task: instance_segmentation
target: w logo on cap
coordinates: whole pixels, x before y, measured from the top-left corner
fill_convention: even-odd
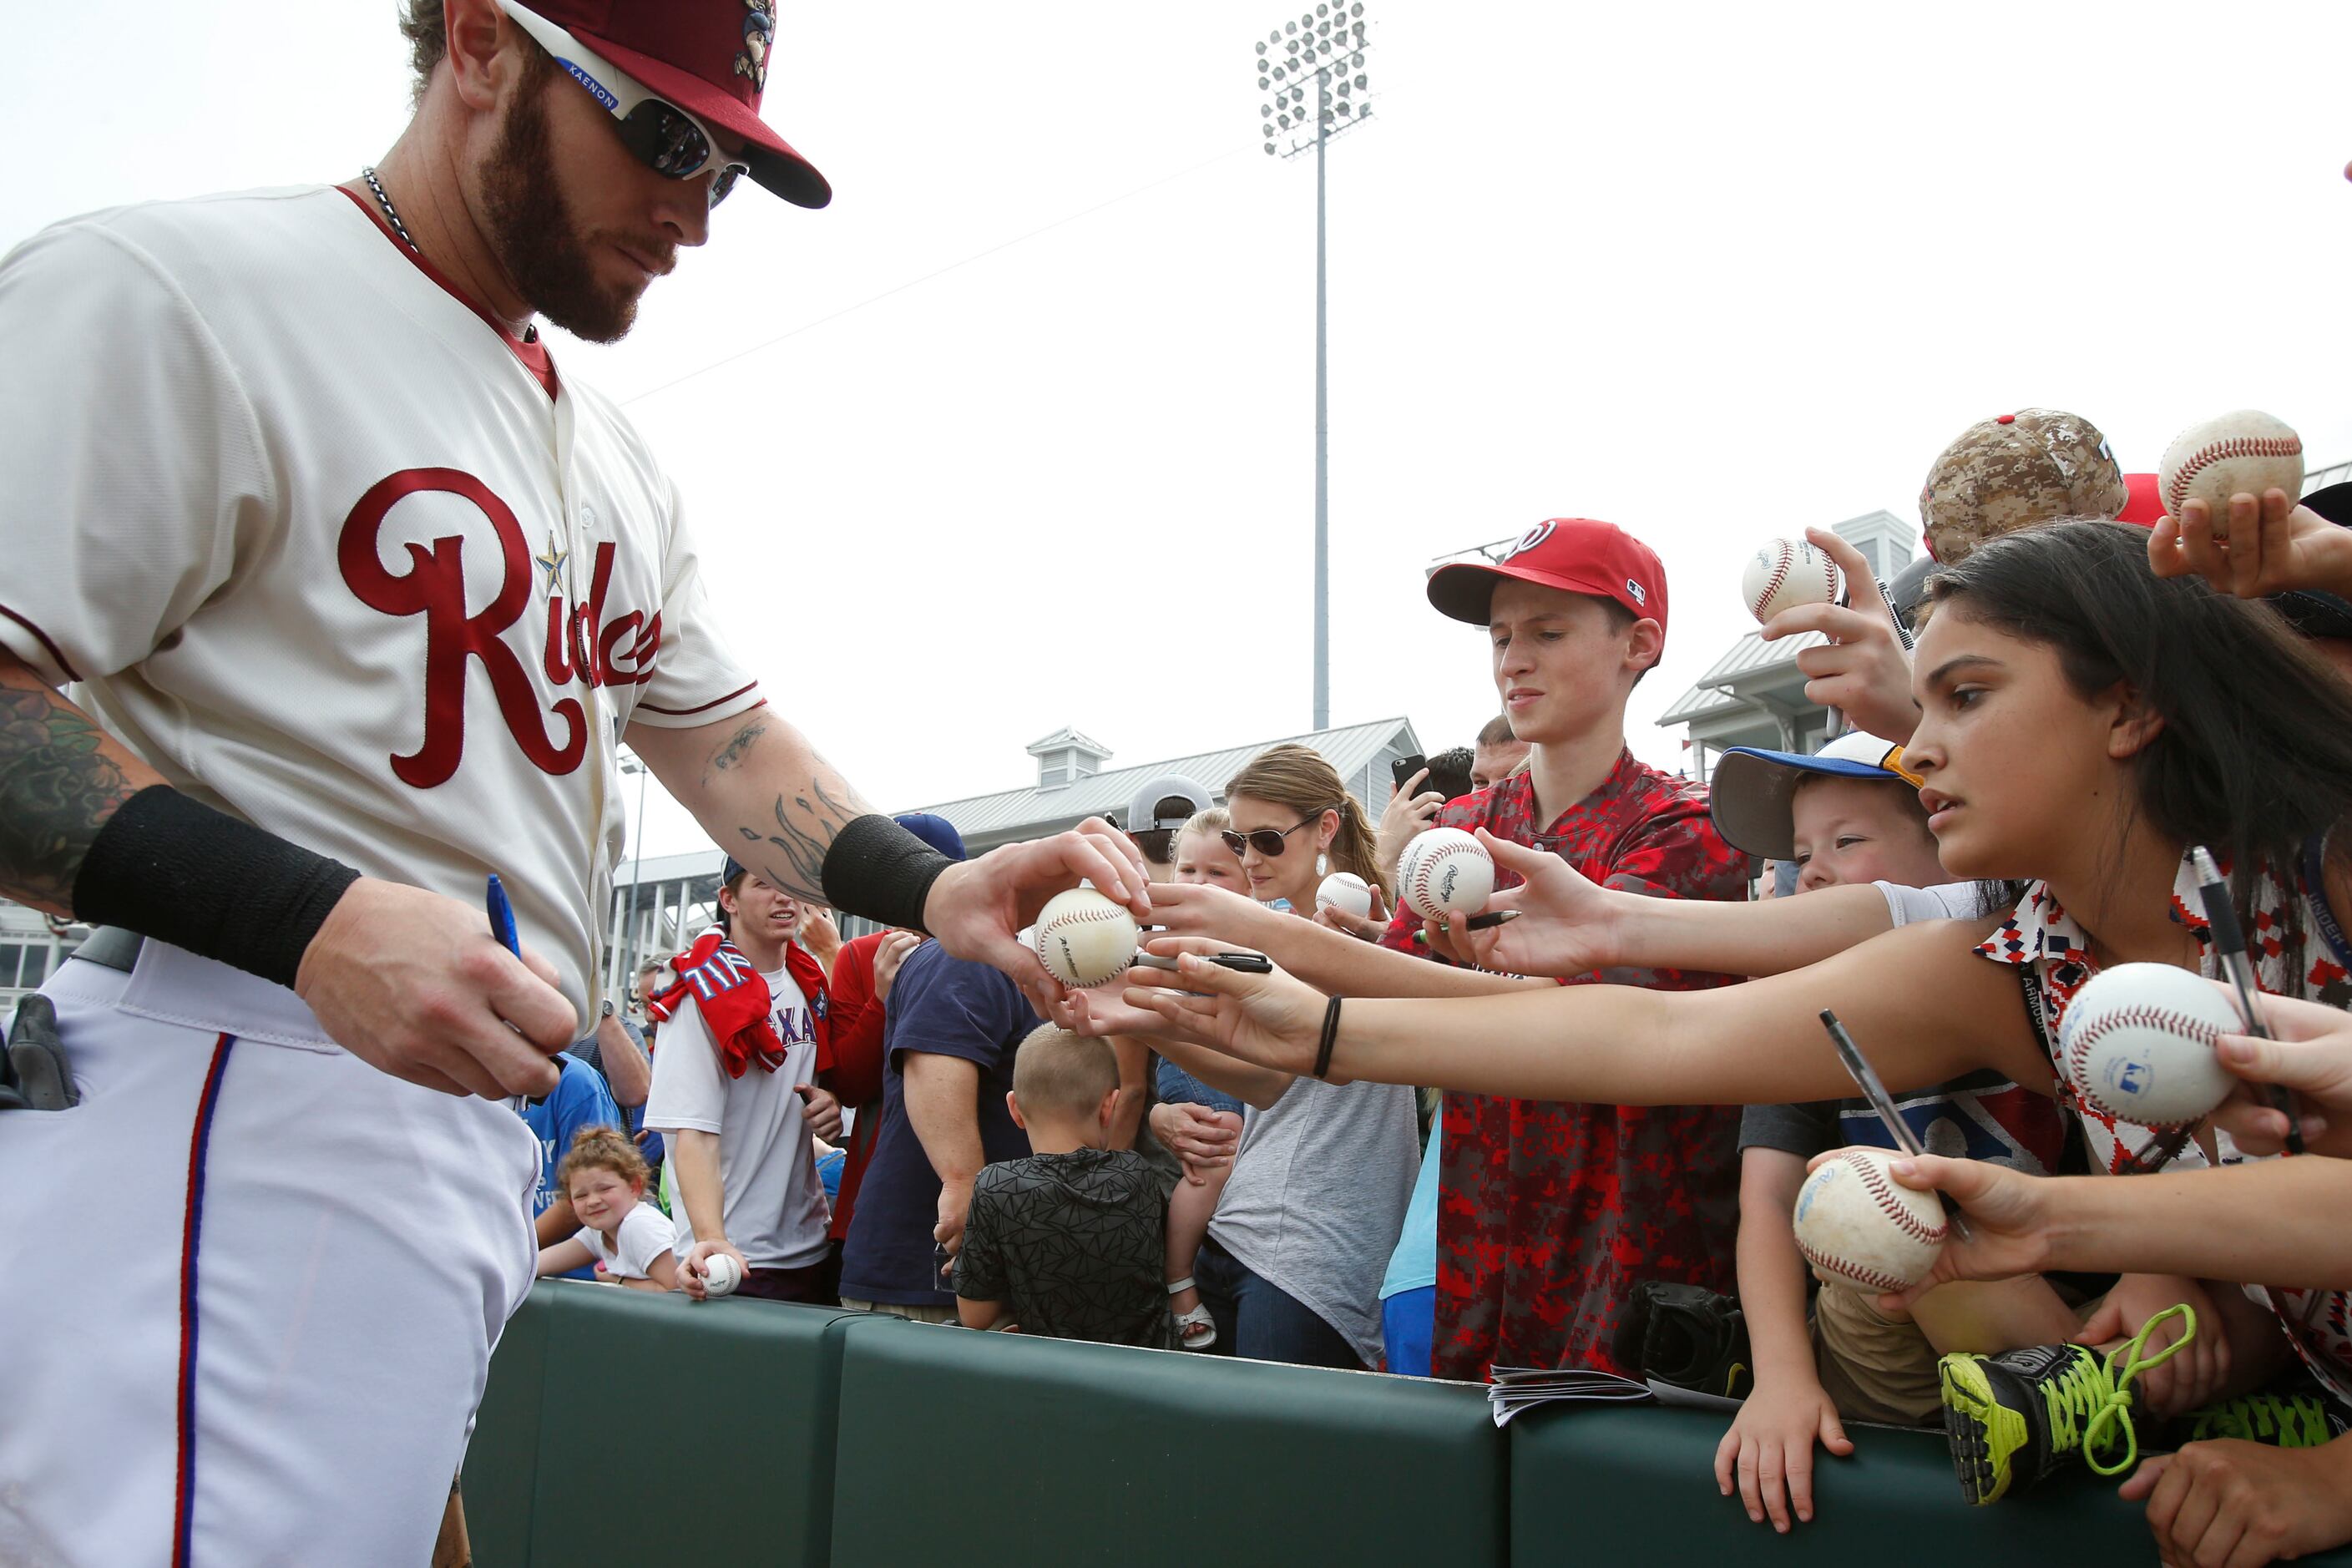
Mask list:
[[[1554,531],[1556,520],[1547,520],[1528,530],[1500,559],[1507,561],[1538,547],[1549,538]]]

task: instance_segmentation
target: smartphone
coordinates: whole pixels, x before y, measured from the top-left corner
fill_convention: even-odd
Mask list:
[[[949,1251],[944,1243],[935,1242],[933,1255],[934,1273],[934,1289],[952,1293],[954,1289],[954,1255]]]
[[[1427,759],[1424,754],[1415,753],[1402,758],[1392,763],[1392,777],[1396,788],[1402,791],[1416,773],[1427,768]]]

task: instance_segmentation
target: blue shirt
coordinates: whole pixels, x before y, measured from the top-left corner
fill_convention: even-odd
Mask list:
[[[1379,1295],[1382,1301],[1406,1291],[1433,1286],[1436,1279],[1436,1242],[1440,1153],[1442,1147],[1443,1110],[1442,1103],[1430,1129],[1423,1159]]]
[[[992,1163],[1029,1155],[1027,1135],[1013,1121],[1006,1105],[1016,1047],[1041,1022],[1016,984],[992,965],[950,958],[936,942],[925,942],[903,961],[891,991],[885,1026],[884,1096],[875,1149],[861,1184],[843,1254],[840,1293],[848,1300],[951,1308],[956,1298],[940,1285],[933,1259],[933,1237],[941,1185],[908,1117],[904,1095],[903,1059],[913,1051],[970,1059],[980,1068],[976,1111],[984,1163]]]
[[[541,1144],[542,1162],[539,1181],[533,1194],[531,1214],[534,1220],[551,1207],[560,1194],[556,1184],[556,1169],[580,1129],[598,1125],[626,1129],[625,1121],[598,1071],[580,1058],[567,1053],[556,1057],[562,1074],[558,1087],[536,1106],[526,1102],[521,1114]],[[581,1268],[563,1277],[593,1279],[593,1268]]]

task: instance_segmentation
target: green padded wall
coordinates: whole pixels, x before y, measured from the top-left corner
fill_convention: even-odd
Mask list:
[[[696,1305],[684,1297],[562,1281],[541,1281],[524,1314],[542,1326],[537,1367],[509,1363],[504,1342],[492,1367],[490,1392],[507,1403],[503,1380],[537,1374],[541,1396],[526,1523],[508,1518],[515,1487],[502,1451],[520,1435],[520,1422],[502,1415],[496,1436],[478,1431],[474,1450],[496,1497],[473,1498],[474,1458],[468,1458],[468,1513],[480,1568],[670,1561],[688,1539],[697,1556],[709,1563],[821,1566],[828,1563],[841,1323],[856,1319],[886,1333],[889,1326],[838,1310],[737,1299]],[[628,1446],[616,1463],[615,1438]]]
[[[893,1331],[859,1322],[844,1333],[833,1550],[836,1564],[1119,1563],[1120,1568],[1201,1568],[1212,1563],[1421,1563],[1465,1568],[1507,1561],[1504,1447],[1480,1390],[1461,1385],[920,1326]]]
[[[530,1563],[532,1500],[536,1484],[543,1384],[546,1376],[547,1340],[554,1293],[546,1286],[537,1286],[505,1328],[495,1351],[461,1475],[469,1536],[476,1563],[485,1568],[507,1568]]]
[[[1782,1537],[1768,1524],[1751,1524],[1738,1500],[1719,1497],[1712,1473],[1713,1454],[1729,1417],[1708,1413],[1640,1406],[1590,1405],[1523,1414],[1511,1424],[1511,1560],[1516,1568],[1549,1568],[1613,1563],[1899,1562],[1906,1568],[2006,1568],[2012,1564],[2147,1563],[2156,1558],[2141,1508],[2116,1499],[2114,1482],[2072,1478],[1979,1510],[1965,1504],[1940,1434],[1852,1429],[1857,1451],[1846,1460],[1823,1457],[1816,1470],[1815,1519]],[[2305,1562],[2352,1564],[2352,1553],[2330,1553]]]

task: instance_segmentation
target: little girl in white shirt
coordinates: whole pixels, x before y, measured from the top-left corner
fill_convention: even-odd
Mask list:
[[[541,1249],[537,1269],[539,1277],[563,1274],[595,1262],[600,1282],[665,1292],[676,1287],[675,1230],[671,1220],[655,1206],[643,1201],[650,1169],[625,1132],[608,1125],[581,1129],[557,1171],[558,1186],[566,1193],[583,1226],[572,1237]]]

